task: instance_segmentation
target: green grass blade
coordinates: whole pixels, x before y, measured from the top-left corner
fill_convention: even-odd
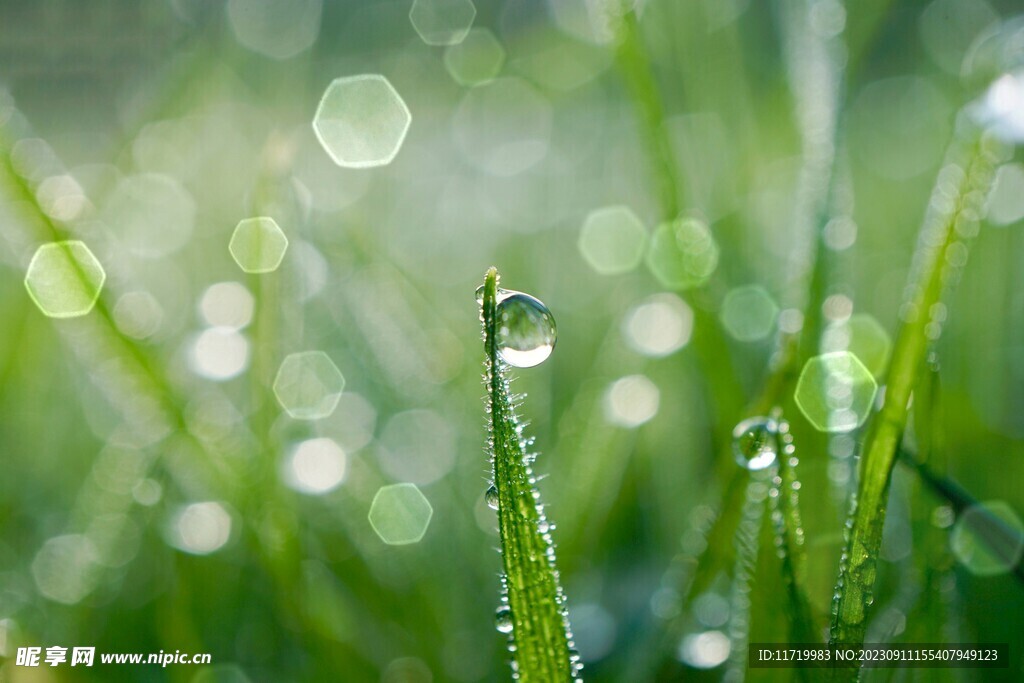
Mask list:
[[[1002,151],[998,144],[965,119],[959,122],[957,134],[939,178],[921,231],[907,290],[908,297],[902,310],[903,323],[898,333],[886,385],[885,403],[874,420],[865,444],[861,464],[859,490],[847,521],[848,538],[841,562],[833,609],[830,642],[856,645],[863,642],[868,610],[873,601],[877,557],[880,549],[890,475],[908,418],[908,406],[928,344],[941,332],[941,322],[930,319],[929,314],[949,283],[957,278],[966,255],[966,240],[976,233],[985,198]],[[847,670],[838,675],[856,678],[857,670]]]
[[[737,682],[744,680],[747,664],[751,616],[751,594],[758,558],[765,503],[769,488],[763,473],[754,473],[748,481],[742,511],[742,516],[733,539],[735,558],[730,595],[730,614],[727,631],[731,644],[730,655],[726,664],[726,672],[723,680]]]
[[[677,176],[678,164],[664,124],[664,109],[651,64],[641,38],[637,17],[634,11],[629,11],[619,18],[617,36],[619,42],[616,57],[617,62],[632,96],[637,115],[641,123],[640,130],[652,167],[652,178],[656,186],[663,219],[670,220],[679,214],[682,203]]]
[[[514,653],[513,670],[524,683],[566,681],[576,677],[578,656],[574,651],[564,596],[560,584],[548,522],[544,514],[510,391],[505,362],[498,356],[496,318],[498,275],[496,269],[490,268],[485,278],[482,303],[482,317],[484,336],[489,444],[498,509],[499,528],[504,569],[502,605],[499,609],[499,630],[506,632],[509,625],[510,650]]]
[[[806,555],[799,500],[800,483],[796,473],[798,462],[788,422],[780,418],[778,423],[779,453],[778,470],[773,479],[769,498],[772,508],[771,516],[776,548],[780,562],[782,578],[786,588],[789,609],[790,637],[793,642],[807,643],[818,642],[820,638],[807,597],[806,582]]]

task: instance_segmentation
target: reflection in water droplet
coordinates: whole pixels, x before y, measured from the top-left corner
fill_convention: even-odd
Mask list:
[[[513,631],[513,622],[510,608],[507,606],[502,606],[497,609],[495,617],[496,623],[496,628],[499,632],[508,634]]]
[[[498,287],[496,290],[496,298],[498,303],[499,303],[510,295],[518,292],[508,290]],[[482,305],[483,299],[484,285],[480,285],[475,291],[475,297],[478,304]]]
[[[496,341],[499,353],[503,359],[511,365],[523,368],[536,366],[544,361],[550,356],[555,344],[557,331],[554,318],[546,306],[536,298],[520,292],[513,292],[499,300],[496,311],[497,321]]]
[[[485,494],[485,499],[488,506],[492,509],[497,510],[499,506],[499,502],[498,493],[494,485],[491,485],[487,490]]]
[[[762,470],[774,464],[777,458],[778,447],[777,438],[777,424],[775,420],[765,417],[752,417],[741,422],[733,429],[733,450],[737,463],[748,470],[755,471]]]

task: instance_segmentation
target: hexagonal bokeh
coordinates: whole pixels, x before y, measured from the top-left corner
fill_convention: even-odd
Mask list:
[[[320,29],[322,9],[322,0],[228,0],[226,10],[228,22],[239,43],[246,48],[276,60],[288,59],[310,48],[316,40]]]
[[[578,241],[578,247],[585,260],[596,272],[606,275],[622,274],[631,271],[642,261],[647,239],[647,232],[642,222],[630,208],[620,205],[597,209],[588,214],[583,224]]]
[[[991,576],[1008,573],[1019,563],[1024,555],[1024,523],[1015,511],[1004,501],[988,501],[968,508],[959,515],[953,529],[950,539],[951,548],[958,561],[972,573],[981,576]]]
[[[863,424],[871,410],[877,390],[877,385],[871,373],[853,353],[842,351],[817,356],[807,361],[799,377],[794,396],[796,404],[807,419],[818,431],[833,432],[848,432]]]
[[[499,75],[506,59],[505,49],[490,30],[483,28],[473,28],[462,41],[445,49],[444,64],[450,76],[461,85],[470,87],[491,81]]]
[[[476,8],[471,0],[414,0],[409,15],[410,21],[420,38],[428,45],[437,46],[454,45],[464,41],[476,16]]]
[[[371,526],[384,543],[391,545],[403,545],[415,543],[422,539],[430,522],[433,512],[432,506],[416,485],[408,482],[380,487],[373,500],[368,515]]]
[[[345,378],[327,354],[321,351],[309,351],[290,354],[282,363],[273,384],[273,390],[280,404],[290,416],[297,419],[312,420],[329,416],[335,410],[345,385]]]
[[[397,154],[404,140],[412,119],[410,111],[396,90],[384,76],[373,74],[337,78],[328,86],[320,102],[313,120],[314,131],[321,145],[338,166],[353,168],[367,168],[385,165],[391,162]]]
[[[779,309],[775,301],[765,289],[757,285],[747,285],[732,289],[726,294],[720,313],[722,324],[732,337],[740,341],[751,342],[766,338],[774,328]]]
[[[821,341],[821,352],[830,352],[847,350],[855,354],[875,377],[880,377],[887,367],[891,351],[892,343],[888,333],[875,318],[867,314],[860,313],[853,315],[846,320],[833,323],[826,328]]]
[[[96,257],[83,242],[74,240],[44,244],[38,248],[29,264],[24,281],[28,294],[44,315],[54,318],[69,318],[85,315],[92,310],[99,296],[106,278],[105,271]]]
[[[272,217],[257,217],[241,220],[237,226],[230,240],[229,251],[240,268],[246,273],[259,274],[273,272],[280,266],[289,243],[284,233]]]
[[[707,280],[718,266],[719,248],[706,224],[695,218],[682,218],[661,224],[655,231],[650,240],[647,256],[647,264],[652,273],[661,284],[670,289],[683,290],[699,286]]]

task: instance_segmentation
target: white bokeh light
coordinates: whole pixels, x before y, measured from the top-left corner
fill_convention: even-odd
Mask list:
[[[207,288],[200,299],[199,306],[199,312],[206,325],[235,329],[245,328],[252,320],[255,302],[253,296],[245,286],[237,282],[229,281],[214,284]]]
[[[683,347],[689,342],[693,329],[693,311],[683,300],[672,294],[658,294],[647,299],[628,312],[623,323],[623,331],[629,346],[641,354],[651,357],[663,357],[671,354]]]
[[[1024,69],[1014,73],[1004,74],[991,85],[979,104],[974,107],[975,118],[981,123],[989,127],[991,131],[1001,139],[1011,143],[1024,143]]]
[[[94,545],[87,536],[80,534],[70,534],[52,538],[46,541],[31,563],[31,571],[40,594],[53,601],[70,605],[80,602],[84,598],[93,590],[99,578],[99,555]]]
[[[605,395],[605,415],[609,422],[627,428],[638,427],[653,418],[657,413],[660,401],[660,393],[656,385],[644,375],[632,375],[621,378],[612,383]]]
[[[679,659],[692,667],[700,669],[708,669],[716,667],[725,662],[731,651],[730,638],[720,631],[712,630],[704,632],[688,635],[681,641],[678,652]]]
[[[190,504],[180,509],[174,516],[168,529],[168,542],[173,546],[185,552],[197,555],[204,555],[212,553],[223,547],[230,540],[232,525],[231,516],[220,503],[208,501]]]
[[[339,445],[329,438],[313,438],[297,444],[290,453],[285,464],[284,479],[291,488],[302,493],[317,495],[326,493],[338,487],[345,478],[347,459],[346,455]]]
[[[311,48],[319,33],[323,0],[227,0],[227,15],[231,28],[240,44],[248,49],[276,60],[284,60]]]
[[[249,342],[235,330],[223,327],[214,327],[203,331],[194,340],[191,347],[189,359],[192,368],[195,373],[208,379],[221,381],[233,378],[245,370],[249,361]]]

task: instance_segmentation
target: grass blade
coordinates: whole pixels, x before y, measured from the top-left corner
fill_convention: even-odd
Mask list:
[[[818,642],[820,638],[807,597],[806,584],[806,552],[804,546],[804,532],[801,519],[799,500],[800,483],[795,472],[798,462],[788,422],[780,417],[778,421],[779,454],[778,469],[772,480],[772,488],[769,492],[769,498],[772,508],[771,516],[776,548],[780,561],[783,580],[786,589],[790,615],[790,637],[793,642],[807,643]]]
[[[732,645],[723,680],[732,683],[737,683],[744,680],[747,667],[748,645],[751,617],[751,594],[758,557],[761,532],[768,486],[762,473],[754,473],[747,484],[742,511],[742,516],[733,539],[735,558],[730,595],[730,616],[728,626],[728,635]]]
[[[908,298],[902,310],[903,322],[897,336],[886,386],[885,401],[866,440],[861,463],[859,490],[847,521],[848,538],[841,562],[833,609],[830,643],[859,645],[864,639],[867,611],[872,603],[876,571],[875,563],[880,549],[890,475],[908,418],[908,406],[929,342],[938,338],[942,322],[930,319],[929,315],[948,283],[956,279],[966,256],[966,239],[976,233],[983,203],[1001,152],[999,145],[964,118],[959,122],[957,134],[939,178],[921,231],[907,290]],[[844,670],[839,676],[857,677],[857,670]]]
[[[489,418],[489,448],[493,469],[493,489],[488,497],[496,496],[504,570],[502,604],[498,611],[498,630],[509,633],[514,677],[526,683],[566,681],[576,677],[579,657],[574,650],[564,597],[559,581],[549,523],[544,514],[510,390],[505,363],[498,354],[497,333],[497,308],[498,274],[492,267],[485,277],[482,300],[482,318],[484,334],[486,399]]]
[[[664,124],[664,109],[650,61],[643,45],[637,18],[635,11],[628,11],[619,18],[618,35],[619,43],[616,54],[617,62],[625,78],[625,83],[630,89],[638,118],[641,123],[640,130],[652,168],[652,179],[656,185],[658,199],[664,219],[673,219],[679,214],[682,204],[677,176],[678,165],[674,155],[673,147]]]

